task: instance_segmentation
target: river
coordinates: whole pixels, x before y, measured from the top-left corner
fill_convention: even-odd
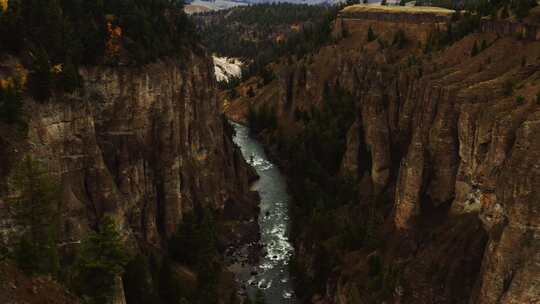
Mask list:
[[[288,205],[290,200],[286,187],[286,182],[278,167],[269,161],[262,145],[255,139],[249,136],[249,129],[239,124],[231,122],[236,132],[233,140],[239,146],[244,157],[250,165],[254,167],[260,178],[253,186],[253,190],[258,191],[261,198],[260,207],[259,224],[261,235],[262,254],[257,265],[243,265],[239,263],[233,264],[229,267],[236,275],[238,283],[253,299],[258,289],[262,291],[268,304],[294,303],[295,299],[289,269],[289,262],[293,253],[293,247],[288,239],[289,221]],[[240,251],[247,251],[247,248],[239,248]]]

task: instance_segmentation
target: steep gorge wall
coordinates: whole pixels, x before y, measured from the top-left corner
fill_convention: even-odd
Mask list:
[[[25,100],[28,128],[26,136],[16,132],[13,127],[2,126],[0,155],[2,195],[8,195],[6,185],[10,167],[24,155],[29,155],[44,162],[52,174],[61,180],[63,195],[61,241],[66,244],[77,244],[98,222],[105,215],[112,215],[120,225],[128,243],[135,250],[140,247],[162,250],[166,241],[175,231],[183,215],[198,208],[224,209],[225,204],[237,204],[254,207],[248,196],[251,173],[231,138],[232,133],[221,114],[221,107],[216,98],[213,64],[209,57],[191,54],[182,61],[170,59],[139,67],[95,67],[81,70],[85,83],[84,95],[57,96],[43,105],[29,99]],[[11,228],[4,215],[3,240],[9,242]],[[4,71],[13,66],[15,59],[4,61]],[[0,197],[1,210],[7,211],[8,206]]]
[[[483,23],[480,31],[470,35],[439,52],[424,55],[418,45],[422,45],[433,30],[445,25],[422,19],[418,21],[387,18],[358,18],[348,16],[336,19],[335,34],[343,38],[338,43],[324,48],[307,60],[301,60],[293,67],[286,67],[281,70],[278,95],[264,102],[274,102],[283,128],[302,127],[294,118],[295,111],[321,106],[324,84],[343,88],[353,94],[358,102],[356,119],[348,133],[347,147],[342,164],[342,172],[358,178],[360,192],[359,203],[366,212],[369,204],[384,196],[391,196],[392,211],[387,215],[381,237],[385,239],[385,246],[377,251],[388,264],[398,265],[401,271],[400,283],[395,286],[387,300],[391,303],[533,303],[540,301],[540,232],[539,227],[540,165],[540,105],[535,97],[540,90],[540,44],[535,37],[517,40],[514,30],[503,30],[509,26]],[[346,254],[340,258],[344,261],[328,284],[326,300],[331,303],[358,303],[369,298],[366,273],[367,255],[374,253],[361,251]],[[366,42],[367,30],[370,26],[381,39],[391,42],[396,29],[403,29],[408,40],[407,48],[400,50],[393,47],[381,48],[377,42]],[[479,45],[484,39],[489,47],[474,57],[470,53],[475,42]],[[503,89],[510,82],[515,91],[509,94]],[[517,101],[517,96],[522,96],[525,102]]]

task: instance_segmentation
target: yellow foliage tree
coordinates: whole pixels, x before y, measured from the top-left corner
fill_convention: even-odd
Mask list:
[[[10,0],[0,0],[0,9],[3,13],[4,12],[8,9],[8,1]]]
[[[118,60],[121,48],[122,28],[118,26],[114,26],[109,20],[107,26],[109,36],[106,45],[106,58],[110,61],[114,61]]]

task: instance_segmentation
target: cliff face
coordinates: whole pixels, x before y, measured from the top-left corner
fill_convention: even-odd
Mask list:
[[[28,118],[28,132],[26,138],[13,136],[14,130],[4,129],[0,137],[2,170],[1,184],[5,186],[10,164],[27,154],[44,161],[54,175],[61,179],[63,194],[62,221],[62,242],[77,243],[106,214],[113,215],[123,229],[126,238],[132,247],[141,246],[163,248],[164,242],[176,229],[184,214],[198,208],[210,208],[221,210],[228,204],[249,204],[247,197],[250,172],[241,155],[231,140],[232,131],[226,125],[216,98],[213,64],[210,58],[191,54],[183,61],[167,60],[135,68],[128,67],[112,68],[103,67],[89,68],[82,71],[86,89],[82,97],[73,95],[57,96],[45,104],[38,104],[29,99],[25,101]],[[8,228],[3,230],[5,239],[9,239]],[[3,70],[10,70],[8,61]]]
[[[540,45],[534,33],[516,38],[516,31],[526,27],[504,23],[483,23],[479,32],[471,34],[440,51],[425,55],[421,48],[434,31],[444,31],[447,25],[438,18],[423,18],[362,15],[361,20],[353,14],[344,14],[336,20],[335,33],[342,38],[337,44],[323,48],[309,60],[299,60],[294,67],[284,67],[281,71],[277,109],[283,129],[302,127],[300,122],[294,122],[294,111],[321,105],[323,84],[344,88],[356,98],[356,120],[350,128],[341,173],[357,178],[360,194],[358,207],[368,213],[368,205],[390,196],[391,211],[386,214],[379,236],[385,240],[383,247],[374,252],[363,250],[339,254],[341,262],[327,285],[327,301],[334,303],[359,303],[371,297],[366,266],[370,255],[379,254],[386,264],[398,269],[397,283],[391,285],[386,297],[387,303],[529,303],[540,302],[539,236],[540,156],[540,104],[536,96],[540,89]],[[388,45],[397,29],[403,29],[408,45],[401,49]],[[369,26],[386,44],[366,41]],[[474,45],[484,41],[487,47],[475,56],[470,56]],[[303,259],[309,261],[309,252],[302,251]]]

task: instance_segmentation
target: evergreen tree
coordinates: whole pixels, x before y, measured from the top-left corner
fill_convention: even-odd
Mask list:
[[[109,303],[114,295],[117,277],[122,275],[123,271],[129,260],[123,245],[121,236],[112,217],[106,215],[101,222],[97,231],[90,234],[82,241],[81,250],[77,263],[77,278],[76,287],[79,293],[90,303],[100,304]]]
[[[275,77],[274,73],[267,67],[266,66],[262,68],[261,71],[260,75],[263,80],[263,84],[266,85],[272,81]]]
[[[530,11],[533,7],[537,6],[537,4],[536,0],[518,0],[514,2],[516,7],[515,6],[514,12],[519,21],[528,16]]]
[[[503,94],[506,96],[511,96],[513,94],[514,90],[514,83],[512,81],[508,80],[506,80],[503,84]]]
[[[198,227],[192,214],[186,214],[184,217],[183,222],[178,226],[177,231],[170,241],[169,248],[172,257],[175,261],[189,265],[194,265],[197,263],[198,253],[197,247],[199,243],[196,239]]]
[[[38,161],[26,156],[15,169],[10,185],[17,194],[11,201],[14,219],[23,229],[23,234],[16,248],[15,257],[20,268],[30,273],[52,274],[56,275],[59,269],[57,242],[57,211],[59,200],[59,185],[47,173],[43,166]]]
[[[247,96],[251,98],[255,97],[255,93],[253,89],[253,87],[249,87],[249,88],[247,92]]]
[[[8,83],[4,86],[0,85],[0,120],[10,124],[16,123],[21,121],[22,109],[22,95],[20,85],[17,79],[14,83]]]
[[[34,98],[38,101],[42,102],[46,100],[51,97],[52,93],[53,81],[52,66],[48,55],[46,50],[42,48],[39,48],[32,52],[33,61],[32,68],[29,77],[29,85],[30,91]]]
[[[486,49],[487,49],[488,46],[486,41],[484,38],[481,43],[480,50],[482,51]]]
[[[266,304],[266,302],[264,294],[262,291],[263,290],[258,289],[256,293],[255,302],[255,304]]]
[[[238,93],[236,88],[234,87],[229,90],[229,94],[228,94],[230,99],[234,99],[238,97]]]
[[[406,43],[406,39],[404,31],[401,29],[400,29],[396,31],[394,35],[392,45],[396,46],[398,49],[402,49],[405,45]]]
[[[373,41],[377,38],[371,26],[368,29],[367,37],[367,41],[369,42]]]
[[[509,16],[508,6],[506,5],[504,5],[501,12],[500,17],[502,19],[507,19]]]
[[[59,186],[39,162],[29,157],[25,157],[15,169],[11,181],[11,185],[17,194],[11,201],[13,216],[16,222],[22,229],[23,233],[21,239],[16,247],[15,257],[19,267],[29,273],[52,274],[57,274],[59,267],[57,244],[57,226],[58,222],[57,213],[60,196]]]
[[[71,60],[67,60],[63,67],[62,73],[61,73],[59,81],[60,87],[65,91],[69,93],[73,93],[77,89],[81,88],[83,84],[83,80],[81,75],[79,73],[78,69]]]
[[[431,35],[430,35],[427,40],[424,46],[423,51],[424,54],[428,54],[432,52],[433,48],[433,39]]]
[[[154,303],[158,302],[156,290],[154,290],[154,279],[152,276],[151,268],[147,257],[143,255],[139,255],[127,264],[125,274],[124,272],[123,278],[124,288],[126,296],[126,302],[132,304],[137,304]]]
[[[476,44],[476,40],[474,43],[470,54],[471,54],[471,58],[472,57],[476,56],[479,52],[477,42]]]

